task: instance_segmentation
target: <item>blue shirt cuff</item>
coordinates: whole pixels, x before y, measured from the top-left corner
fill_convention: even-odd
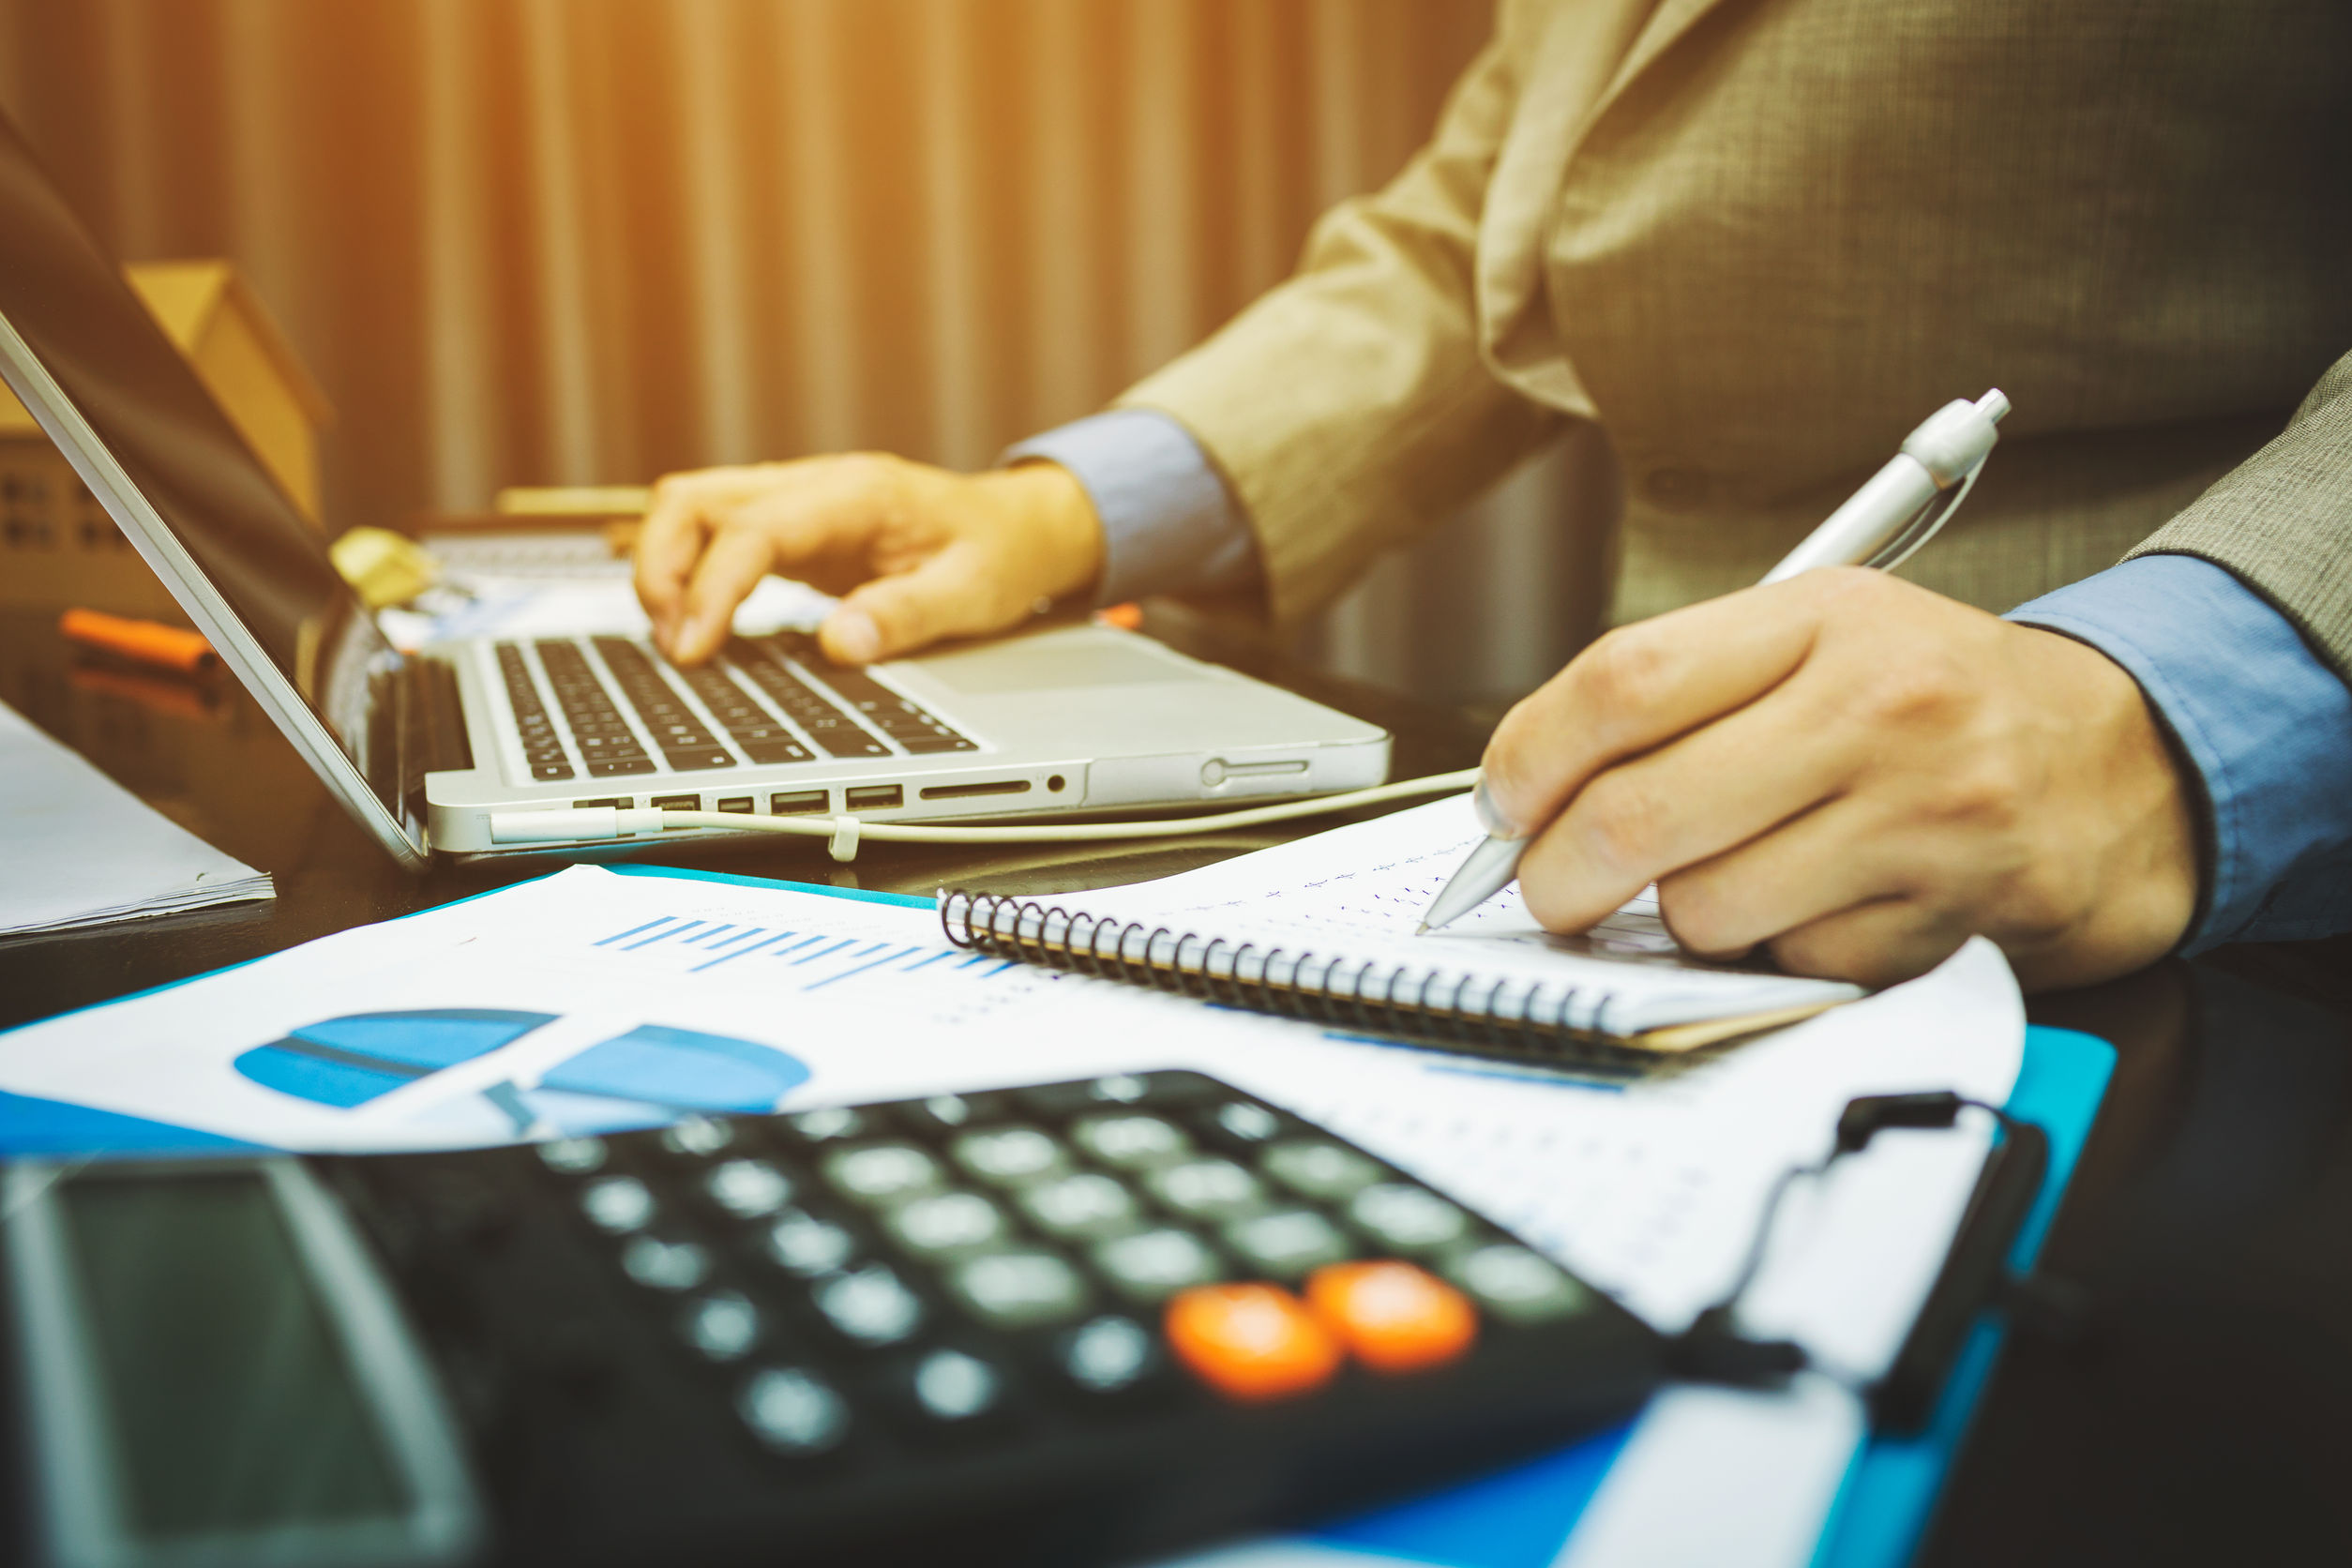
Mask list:
[[[2132,674],[2175,736],[2202,783],[2211,860],[2202,912],[2183,943],[2192,952],[2234,940],[2300,940],[2352,929],[2352,690],[2325,665],[2284,615],[2230,572],[2205,559],[2158,553],[2137,558],[2019,607],[2007,618],[2060,632],[2097,648]]]
[[[1131,408],[1077,420],[1014,445],[999,460],[1002,466],[1030,459],[1053,461],[1070,472],[1087,491],[1104,528],[1106,552],[1097,605],[1118,604],[1153,594],[1240,592],[1259,582],[1259,567],[1254,536],[1222,479],[1192,435],[1176,420],[1155,411]]]

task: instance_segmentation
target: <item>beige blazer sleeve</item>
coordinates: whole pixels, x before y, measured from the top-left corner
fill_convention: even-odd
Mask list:
[[[2201,556],[2231,570],[2275,604],[2322,653],[2339,675],[2352,682],[2352,353],[2336,361],[2299,407],[2284,430],[2133,550],[2132,555],[2164,552]]]
[[[1476,237],[1488,179],[1512,117],[1516,85],[1500,41],[1481,55],[1455,88],[1433,139],[1383,190],[1340,204],[1317,224],[1297,274],[1254,303],[1212,339],[1125,393],[1119,405],[1154,408],[1184,424],[1220,470],[1256,530],[1272,617],[1291,624],[1338,594],[1387,544],[1448,513],[1555,431],[1560,417],[1500,384],[1482,361],[1473,294]]]

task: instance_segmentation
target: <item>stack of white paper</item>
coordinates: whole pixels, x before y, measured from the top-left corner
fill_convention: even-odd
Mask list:
[[[271,879],[205,843],[158,814],[4,704],[0,704],[0,937],[65,930],[275,896]]]

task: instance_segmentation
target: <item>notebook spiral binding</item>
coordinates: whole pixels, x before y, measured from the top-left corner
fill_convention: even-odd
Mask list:
[[[1313,950],[1296,953],[1136,921],[1122,921],[1017,897],[956,889],[940,894],[940,917],[947,940],[958,948],[1167,991],[1214,1003],[1294,1018],[1327,1027],[1440,1045],[1455,1051],[1580,1068],[1647,1069],[1657,1062],[1651,1054],[1617,1044],[1606,1032],[1606,995],[1595,999],[1591,1027],[1566,1022],[1585,988],[1527,988],[1511,1014],[1493,1007],[1508,981],[1365,961],[1351,965],[1340,956],[1323,959],[1319,977],[1307,977]],[[1290,959],[1291,978],[1276,984],[1264,979],[1278,957]],[[1242,973],[1254,954],[1257,979]]]

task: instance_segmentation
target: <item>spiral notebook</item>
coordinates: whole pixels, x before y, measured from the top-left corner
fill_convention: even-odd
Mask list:
[[[990,954],[1196,996],[1200,999],[1483,1054],[1538,1061],[1636,1063],[1714,1045],[1802,1018],[1864,994],[1853,985],[1786,975],[1763,967],[1709,963],[1681,953],[1646,893],[1589,933],[1568,938],[1544,932],[1512,888],[1443,931],[1413,936],[1420,914],[1480,835],[1465,798],[1455,797],[1154,882],[1041,900],[957,888],[941,894],[941,920],[951,942]]]

